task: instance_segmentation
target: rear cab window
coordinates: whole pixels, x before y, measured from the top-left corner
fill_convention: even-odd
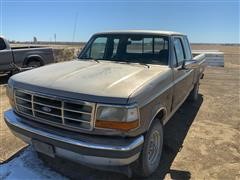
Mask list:
[[[147,61],[151,61],[151,63],[156,64],[160,62],[165,65],[169,64],[168,63],[168,40],[165,39],[167,38],[159,37],[147,37],[143,38],[140,36],[135,36],[137,37],[132,37],[128,38],[128,42],[125,55],[126,59],[145,59],[146,63]]]

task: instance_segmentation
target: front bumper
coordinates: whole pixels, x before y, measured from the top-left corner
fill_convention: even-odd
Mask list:
[[[4,118],[6,123],[13,133],[18,137],[27,143],[32,145],[32,139],[36,140],[53,145],[54,149],[54,155],[71,160],[80,163],[86,163],[92,165],[117,166],[121,166],[130,164],[138,159],[141,151],[144,140],[143,135],[133,138],[127,138],[94,136],[87,135],[77,134],[77,136],[71,132],[69,136],[63,133],[56,133],[53,131],[49,131],[43,128],[41,124],[37,124],[37,126],[33,126],[25,122],[32,121],[17,115],[13,110],[9,110],[4,113]]]

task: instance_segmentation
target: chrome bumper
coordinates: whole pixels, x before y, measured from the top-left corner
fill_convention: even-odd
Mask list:
[[[39,128],[34,127],[24,122],[24,118],[19,116],[12,110],[9,110],[4,113],[4,118],[6,123],[15,135],[30,145],[32,143],[32,139],[36,139],[42,142],[50,144],[54,146],[54,151],[55,155],[64,158],[80,163],[86,163],[92,165],[118,166],[127,165],[137,160],[140,154],[144,140],[142,135],[138,137],[134,138],[118,140],[118,142],[114,145],[108,142],[108,137],[104,138],[104,140],[100,142],[90,142],[85,139],[82,140],[70,138],[63,135],[55,134],[54,133],[45,131]]]

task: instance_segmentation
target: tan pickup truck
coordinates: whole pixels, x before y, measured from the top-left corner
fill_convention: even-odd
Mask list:
[[[187,36],[176,32],[156,31],[114,31],[94,34],[80,54],[78,58],[72,61],[54,64],[20,73],[11,77],[8,83],[8,94],[12,108],[5,112],[5,121],[14,134],[33,146],[36,151],[52,157],[61,157],[91,166],[112,167],[130,167],[136,175],[147,176],[154,172],[159,165],[163,144],[163,132],[164,126],[188,96],[190,100],[196,100],[198,97],[199,81],[202,77],[205,66],[204,53],[193,58]]]

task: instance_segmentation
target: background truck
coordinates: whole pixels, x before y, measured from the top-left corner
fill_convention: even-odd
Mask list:
[[[163,132],[164,126],[187,98],[193,102],[197,100],[198,96],[199,82],[203,75],[205,67],[205,54],[199,54],[193,58],[187,36],[180,33],[164,31],[135,31],[122,31],[98,33],[93,35],[80,54],[78,59],[68,62],[58,63],[17,74],[10,78],[8,84],[8,94],[12,108],[4,113],[5,121],[14,134],[33,146],[37,152],[53,157],[57,156],[95,167],[101,166],[111,170],[120,166],[122,171],[125,166],[129,177],[132,173],[142,176],[148,176],[155,171],[159,164],[163,145]]]
[[[24,69],[29,69],[33,67],[37,67],[42,66],[46,64],[53,63],[54,61],[53,52],[51,48],[43,47],[32,46],[24,47],[10,47],[10,45],[6,39],[0,36],[0,73],[4,73],[13,71],[17,69],[26,68]]]

